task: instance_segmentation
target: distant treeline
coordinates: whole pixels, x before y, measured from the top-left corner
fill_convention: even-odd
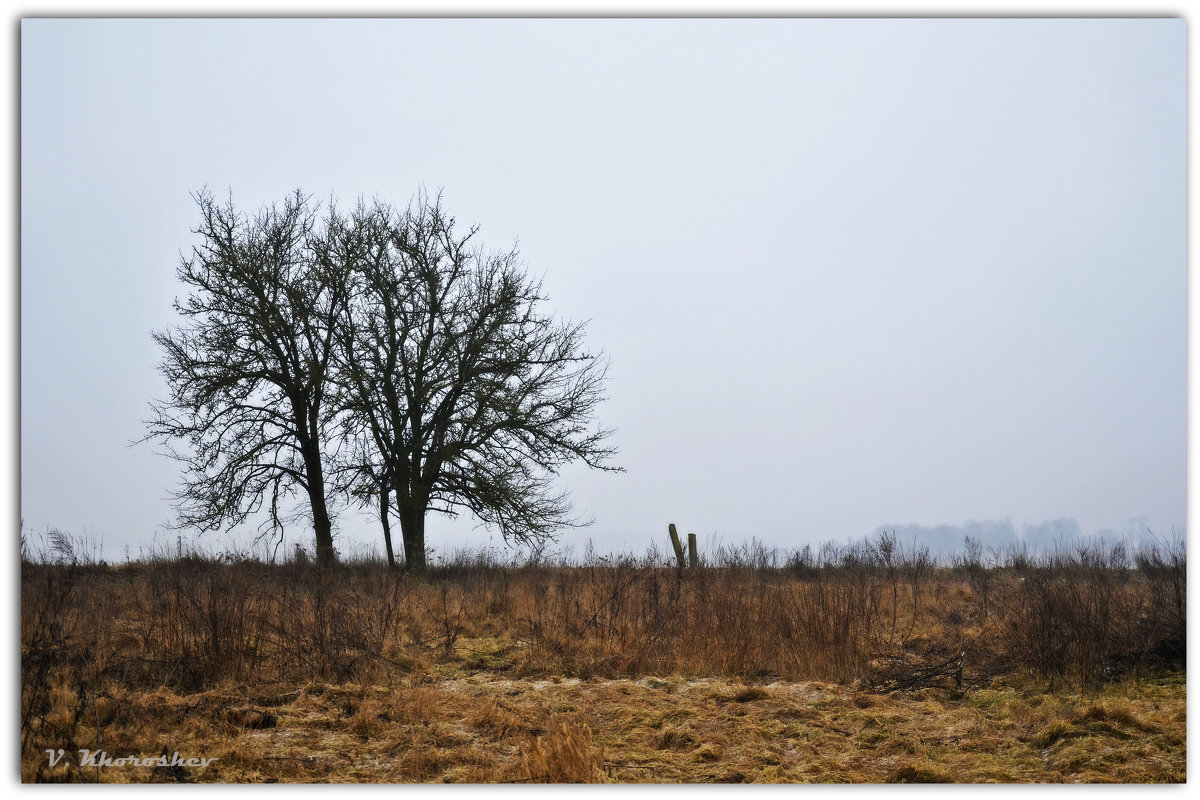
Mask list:
[[[968,538],[984,550],[998,553],[1022,550],[1035,555],[1087,545],[1110,546],[1123,543],[1129,550],[1168,546],[1176,539],[1183,541],[1185,537],[1180,531],[1156,532],[1149,528],[1145,519],[1131,520],[1125,532],[1119,533],[1109,529],[1086,533],[1074,518],[1062,518],[1034,524],[1024,523],[1019,528],[1007,517],[1000,520],[968,521],[960,525],[925,526],[914,524],[880,526],[864,539],[871,540],[885,532],[894,534],[898,542],[907,547],[928,548],[929,554],[941,560],[947,560],[964,551]]]
[[[1143,520],[1132,520],[1125,534],[1106,529],[1092,533],[1084,532],[1075,519],[1065,518],[1021,526],[1020,533],[1010,518],[1000,520],[968,521],[961,525],[920,526],[916,524],[880,526],[871,534],[842,541],[826,540],[787,548],[755,539],[733,543],[716,534],[700,537],[699,562],[712,566],[752,566],[772,568],[837,564],[848,558],[855,560],[885,538],[893,541],[898,554],[930,560],[935,566],[950,567],[969,561],[996,568],[1014,562],[1088,550],[1109,553],[1116,547],[1134,565],[1139,552],[1159,551],[1177,553],[1182,559],[1186,550],[1186,532],[1175,529],[1161,533],[1150,529]],[[104,541],[49,528],[45,532],[21,531],[21,560],[37,563],[74,562],[91,564],[193,560],[247,560],[274,563],[311,559],[314,553],[298,543],[258,542],[249,550],[220,548],[215,541],[183,534],[132,554],[127,546],[123,558],[111,559],[104,554]],[[578,549],[575,542],[544,542],[532,547],[452,546],[431,551],[430,565],[453,568],[464,564],[498,566],[580,566],[602,558],[617,562],[631,560],[668,566],[675,564],[664,530],[662,538],[650,537],[649,552],[604,551],[588,540]],[[383,557],[373,545],[352,542],[339,544],[339,557],[354,563],[370,563]]]

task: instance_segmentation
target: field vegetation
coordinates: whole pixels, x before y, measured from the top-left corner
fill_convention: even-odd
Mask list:
[[[657,551],[643,556],[502,560],[491,552],[456,555],[413,577],[366,558],[319,567],[300,550],[286,563],[186,551],[114,565],[86,558],[71,537],[55,532],[46,547],[22,553],[22,776],[24,781],[102,781],[801,782],[1079,781],[1176,782],[1186,780],[1186,561],[1182,543],[1138,550],[1086,544],[1049,553],[988,552],[972,541],[946,564],[885,534],[862,544],[780,553],[755,544],[715,550],[695,569],[676,569]],[[120,756],[216,757],[209,767],[80,764],[80,749]]]

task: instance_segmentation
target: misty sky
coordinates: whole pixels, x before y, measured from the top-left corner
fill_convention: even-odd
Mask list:
[[[518,243],[530,271],[544,275],[550,310],[571,320],[590,319],[588,344],[609,354],[613,368],[600,421],[617,429],[620,476],[568,468],[562,477],[593,527],[567,533],[562,542],[639,551],[669,523],[732,543],[753,538],[782,547],[867,534],[881,525],[939,525],[1008,517],[1018,524],[1070,517],[1085,531],[1122,530],[1136,517],[1160,532],[1185,526],[1186,396],[1186,23],[1182,20],[111,20],[23,20],[21,30],[21,513],[27,530],[55,527],[103,540],[109,558],[163,541],[178,467],[140,439],[150,398],[166,396],[150,331],[172,324],[179,253],[191,247],[198,213],[190,194],[206,185],[250,212],[296,189],[348,205],[360,196],[405,204],[419,187],[443,188],[446,207],[498,249]],[[430,545],[499,544],[498,537],[431,516]],[[338,520],[342,550],[381,539],[370,517],[348,511]],[[203,540],[216,546],[248,544],[252,530]],[[312,545],[301,522],[288,537]]]

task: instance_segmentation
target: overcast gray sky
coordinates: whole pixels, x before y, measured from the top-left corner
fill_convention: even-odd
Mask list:
[[[103,540],[109,558],[149,545],[171,513],[177,466],[137,440],[150,398],[165,396],[149,331],[172,324],[179,252],[190,247],[198,213],[189,193],[206,185],[251,211],[296,189],[348,203],[361,195],[404,204],[418,187],[443,188],[447,207],[498,248],[518,242],[529,268],[544,275],[550,309],[569,319],[591,319],[589,344],[610,354],[613,369],[601,421],[616,428],[621,476],[568,469],[563,479],[594,524],[562,541],[641,550],[668,523],[731,543],[754,537],[779,547],[864,535],[880,525],[934,525],[1010,517],[1019,524],[1073,517],[1084,531],[1123,530],[1134,517],[1163,532],[1186,525],[1186,193],[1185,24],[1184,20],[120,20],[25,20],[21,24],[21,513],[28,530],[54,526]],[[499,542],[463,523],[429,521],[433,547]],[[340,519],[340,546],[377,543],[377,525],[352,512]],[[248,543],[245,532],[209,543]]]

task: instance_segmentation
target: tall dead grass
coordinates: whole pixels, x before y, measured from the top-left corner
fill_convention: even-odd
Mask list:
[[[547,737],[531,735],[529,742],[521,752],[521,776],[525,781],[544,783],[604,783],[603,761],[604,757],[603,750],[594,746],[592,732],[587,724],[576,720],[560,720],[553,723]]]
[[[437,670],[487,671],[529,676],[630,677],[665,675],[858,682],[882,690],[938,685],[969,689],[1006,676],[1087,685],[1162,669],[1184,669],[1186,646],[1186,560],[1182,543],[1132,552],[1089,545],[1036,556],[1020,550],[988,554],[970,546],[950,564],[938,564],[921,548],[904,548],[886,534],[864,544],[779,554],[758,544],[718,550],[697,569],[678,571],[653,551],[642,558],[586,556],[582,564],[539,560],[521,565],[465,555],[423,577],[403,576],[369,560],[322,569],[300,557],[283,564],[188,553],[113,566],[83,556],[62,536],[50,551],[24,555],[22,566],[22,738],[29,747],[75,749],[103,744],[106,721],[97,700],[104,690],[164,687],[195,692],[225,682],[259,685],[303,681],[366,682]],[[585,767],[572,767],[572,742],[585,734],[556,732],[527,753],[531,779],[581,779]]]

